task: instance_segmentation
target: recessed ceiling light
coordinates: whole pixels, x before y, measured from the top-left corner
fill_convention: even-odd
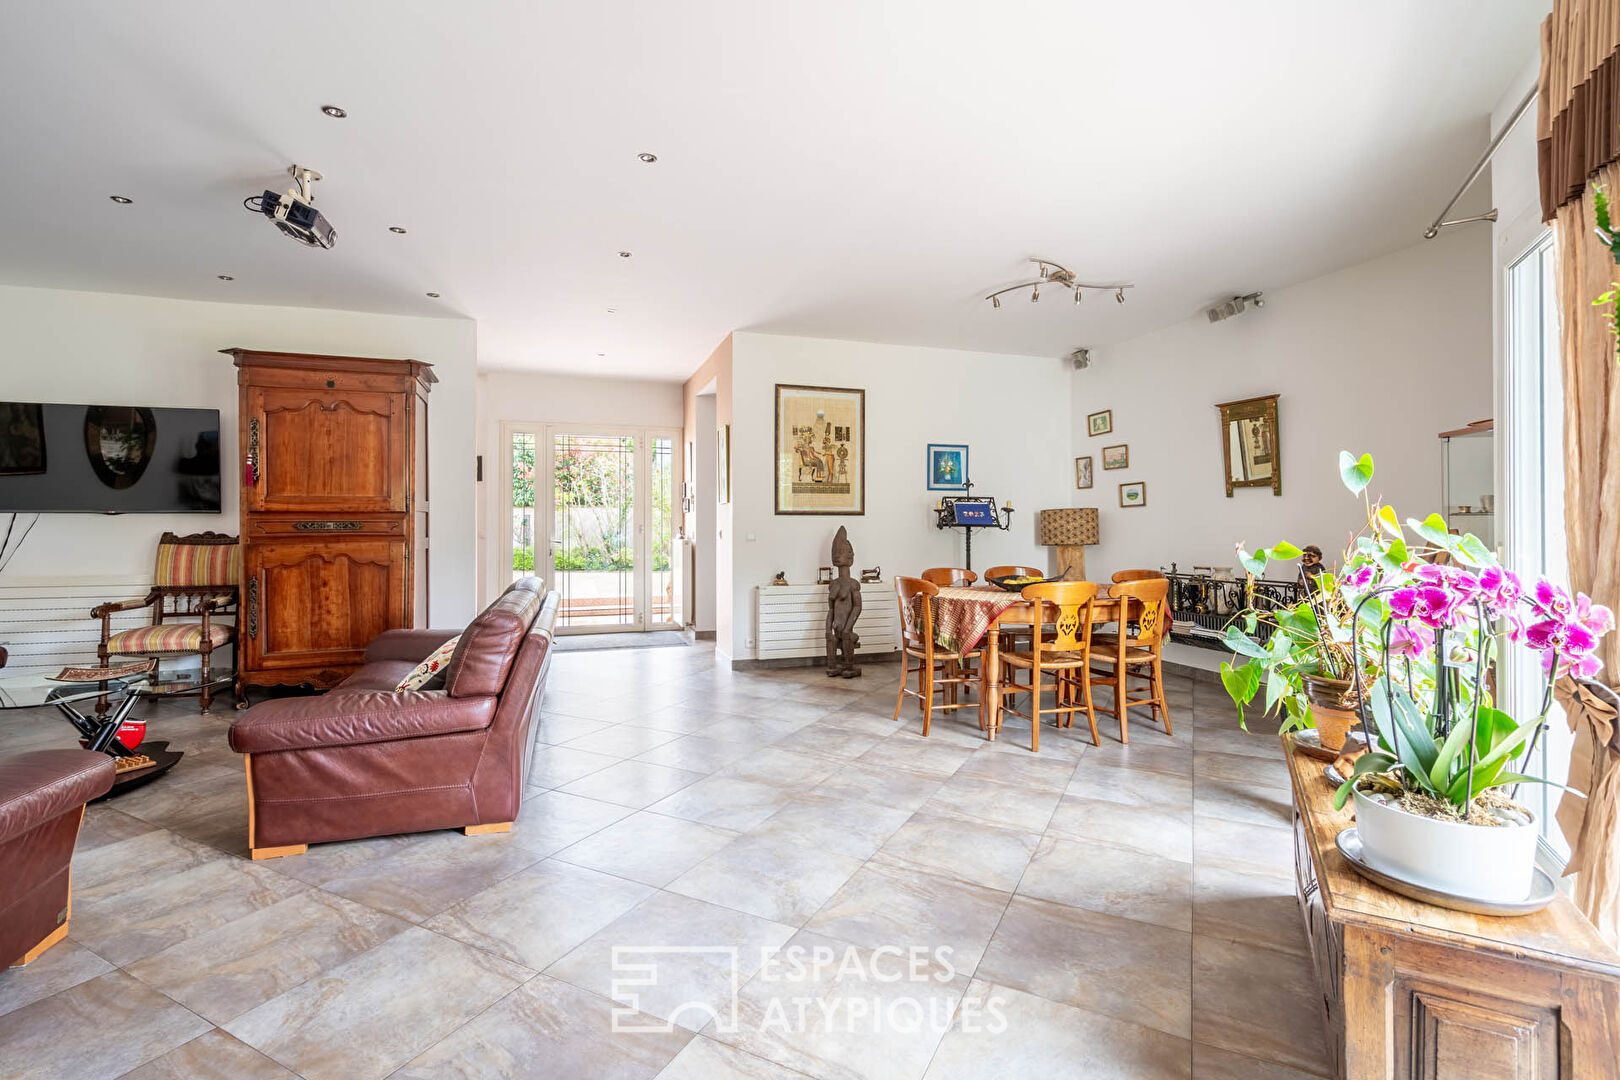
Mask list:
[[[403,235],[407,233],[406,228],[395,225],[397,226],[390,226],[389,231],[393,233]]]
[[[349,115],[346,110],[338,106],[329,104],[321,106],[321,112],[327,116],[333,118],[345,118]]]
[[[430,298],[440,298],[441,293],[435,292],[427,292],[425,295]]]
[[[596,354],[599,357],[605,357],[606,354],[604,352],[600,352]]]
[[[224,274],[216,275],[219,280],[226,282],[234,281],[235,280],[233,276]]]
[[[613,308],[606,309],[606,313],[612,314],[617,312],[617,309]]]
[[[632,253],[626,250],[622,250],[618,252],[619,257],[623,258],[627,258],[631,257]]]
[[[110,200],[121,205],[127,205],[132,204],[133,200],[131,198],[120,195],[109,195]]]
[[[638,155],[639,160],[645,163],[653,163],[658,160],[657,155],[647,152],[643,152]]]

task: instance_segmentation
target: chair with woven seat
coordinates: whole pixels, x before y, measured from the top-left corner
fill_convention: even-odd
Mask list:
[[[1109,686],[1114,693],[1114,715],[1119,720],[1121,743],[1128,745],[1128,709],[1147,704],[1154,715],[1161,718],[1167,735],[1173,734],[1163,689],[1162,654],[1169,582],[1163,577],[1117,583],[1111,587],[1111,594],[1120,601],[1119,632],[1094,634],[1092,640],[1092,666],[1088,666],[1087,680],[1090,686]],[[1132,697],[1131,679],[1147,680],[1147,697]]]
[[[153,587],[143,599],[101,604],[90,613],[101,622],[98,656],[104,668],[113,656],[139,656],[162,660],[194,655],[200,658],[199,688],[201,711],[210,711],[213,697],[212,653],[236,641],[236,610],[241,567],[238,537],[209,532],[180,536],[166,531],[159,540]],[[110,619],[116,613],[149,608],[154,610],[151,624],[114,632]],[[98,712],[105,711],[105,702],[98,704]]]
[[[1004,577],[1032,577],[1045,578],[1046,574],[1043,570],[1027,566],[1003,565],[989,568],[985,573],[984,578],[987,582],[995,578]],[[999,641],[1002,649],[1015,649],[1031,635],[1029,629],[1014,627],[1001,627]]]
[[[978,684],[979,676],[967,674],[975,661],[981,661],[982,650],[954,653],[941,650],[934,640],[933,601],[940,587],[920,578],[897,576],[895,580],[902,634],[902,675],[894,718],[898,722],[907,695],[917,698],[923,713],[923,736],[930,734],[932,711],[936,708],[946,710],[975,706],[980,707],[982,724],[982,702],[957,702],[958,687]],[[943,688],[949,691],[947,701],[936,705],[934,699]],[[910,674],[918,674],[918,688],[914,691],[908,686]],[[920,662],[915,668],[910,665],[911,658]]]

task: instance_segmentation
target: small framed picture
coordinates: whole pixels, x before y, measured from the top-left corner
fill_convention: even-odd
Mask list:
[[[1088,434],[1093,437],[1112,433],[1112,413],[1111,409],[1089,414],[1087,418]]]
[[[1088,489],[1093,487],[1093,458],[1089,456],[1075,458],[1076,489]]]
[[[1129,461],[1128,444],[1121,444],[1112,446],[1105,446],[1102,450],[1103,469],[1108,470],[1124,469],[1128,467]]]
[[[724,504],[731,502],[730,482],[731,478],[729,444],[729,424],[717,428],[716,448],[717,456],[717,503]]]
[[[1119,504],[1121,508],[1146,506],[1146,495],[1145,482],[1131,482],[1129,483],[1121,483],[1118,488],[1119,494]]]
[[[969,478],[968,467],[968,446],[963,444],[927,444],[927,490],[961,490]]]

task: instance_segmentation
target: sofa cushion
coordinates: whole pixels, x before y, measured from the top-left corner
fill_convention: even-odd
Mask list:
[[[252,707],[230,726],[230,747],[241,754],[366,744],[485,729],[495,714],[497,699],[492,697],[452,700],[442,691],[394,692],[390,687],[379,690],[339,689],[322,696],[274,699]]]
[[[16,837],[107,792],[112,787],[115,771],[112,758],[108,754],[76,749],[35,750],[0,759],[0,843]]]
[[[523,638],[539,611],[544,597],[539,577],[528,576],[513,583],[464,629],[446,670],[445,690],[451,698],[497,695],[501,692]]]

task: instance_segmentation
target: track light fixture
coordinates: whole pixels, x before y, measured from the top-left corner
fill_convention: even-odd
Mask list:
[[[1083,290],[1114,291],[1117,303],[1125,303],[1124,290],[1135,287],[1129,283],[1103,284],[1079,282],[1072,271],[1054,262],[1033,257],[1029,260],[1038,264],[1039,276],[1035,279],[1006,287],[986,296],[995,309],[1001,306],[999,297],[1007,293],[1026,288],[1031,289],[1031,302],[1038,302],[1040,284],[1051,283],[1072,291],[1074,304],[1078,305],[1082,301]]]
[[[1235,296],[1206,310],[1206,315],[1210,323],[1216,323],[1243,313],[1248,305],[1257,308],[1264,307],[1263,293],[1257,292]]]

